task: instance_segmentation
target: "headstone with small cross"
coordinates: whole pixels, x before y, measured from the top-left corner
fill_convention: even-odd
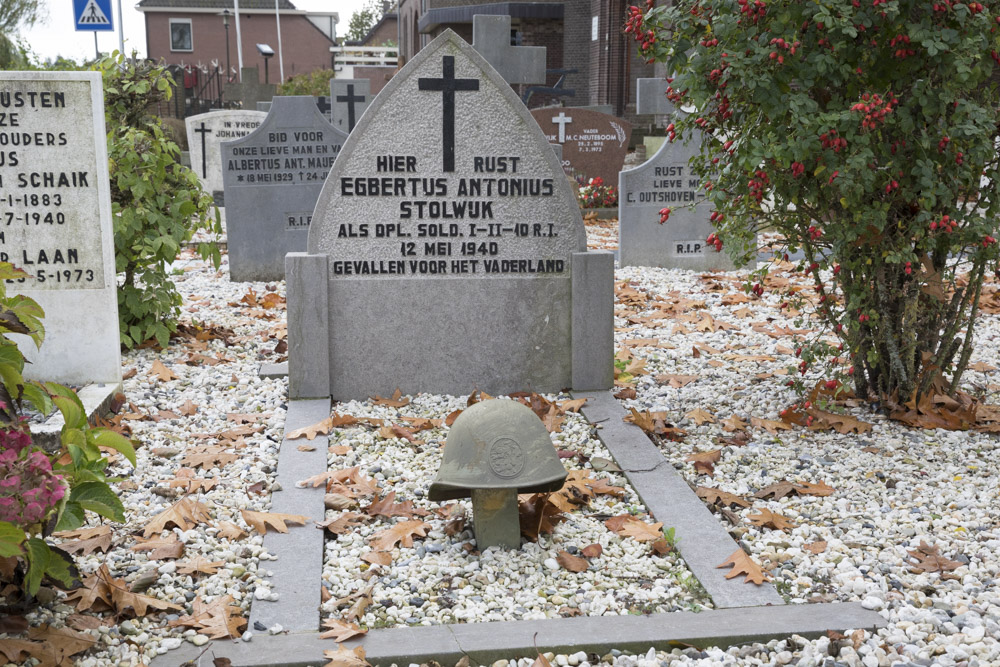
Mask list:
[[[235,281],[267,281],[284,279],[284,254],[305,250],[312,211],[328,174],[348,135],[335,128],[323,117],[311,96],[278,96],[273,99],[271,111],[261,126],[250,135],[221,145],[223,179],[226,197],[226,217],[230,280]]]
[[[244,110],[219,110],[187,117],[185,121],[192,170],[196,173],[205,191],[213,195],[219,205],[224,205],[223,194],[222,163],[219,148],[220,143],[248,135],[258,127],[268,115],[264,112]]]
[[[449,29],[416,54],[377,96],[349,136],[328,177],[313,214],[306,253],[291,253],[286,257],[290,397],[361,398],[396,389],[460,394],[477,387],[493,394],[524,390],[553,391],[565,387],[610,387],[613,380],[613,255],[587,250],[580,209],[554,151],[508,83],[475,50]]]
[[[541,46],[511,46],[511,17],[507,15],[473,15],[473,46],[498,72],[510,84],[544,84],[546,80],[546,48]]]
[[[338,79],[330,79],[332,107],[332,122],[335,127],[350,134],[373,98],[370,92],[370,79]]]
[[[241,71],[240,82],[227,83],[224,90],[224,97],[227,102],[240,102],[243,109],[256,109],[257,102],[270,101],[277,94],[277,84],[260,83],[259,71],[257,67],[243,67]]]
[[[612,185],[616,182],[629,148],[632,126],[624,119],[580,107],[552,107],[532,110],[531,114],[539,124],[549,141],[563,146],[563,164],[567,174],[573,177],[588,180],[595,177],[601,177],[606,185]]]
[[[331,98],[327,96],[318,96],[314,98],[317,107],[320,112],[327,121],[330,122],[332,118],[332,111]]]

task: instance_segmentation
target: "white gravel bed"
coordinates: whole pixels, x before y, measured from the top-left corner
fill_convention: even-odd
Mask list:
[[[184,298],[183,322],[228,327],[234,331],[231,346],[220,340],[174,341],[167,350],[139,349],[123,354],[124,392],[128,401],[121,411],[138,444],[136,469],[119,458],[107,471],[124,479],[115,486],[126,509],[127,525],[108,524],[113,530],[112,548],[105,554],[98,551],[75,558],[84,577],[106,564],[112,576],[132,585],[139,580],[151,582],[144,594],[183,606],[189,614],[195,597],[209,603],[226,594],[246,612],[269,555],[261,549],[262,538],[241,519],[239,509],[267,511],[285,416],[286,381],[257,378],[259,361],[273,358],[273,330],[284,322],[284,308],[265,311],[273,320],[258,319],[244,303],[238,309],[227,304],[239,301],[251,287],[261,296],[268,292],[265,283],[230,283],[226,274],[188,258],[175,263],[174,279]],[[75,660],[80,667],[142,664],[186,641],[201,645],[209,639],[190,630],[166,627],[179,614],[153,614],[117,623],[105,613],[106,625],[87,632],[98,638],[97,647]],[[184,495],[183,488],[170,486],[183,467],[214,486],[206,491],[199,487],[189,496],[208,506],[211,519],[186,531],[174,527],[161,533],[165,537],[175,535],[184,545],[184,555],[177,559],[150,560],[146,551],[131,551],[147,522]],[[61,601],[62,596],[29,615],[30,623],[62,625],[77,609]],[[193,467],[182,459],[197,448],[219,446],[221,452],[237,455],[231,463]],[[221,564],[215,574],[179,575],[177,567],[199,556]],[[247,533],[237,540],[218,536],[221,522],[231,522]],[[158,359],[177,379],[156,379],[151,367]],[[228,440],[218,438],[222,432],[242,429],[252,431]],[[227,414],[245,416],[227,420]],[[284,291],[284,283],[272,286]]]
[[[711,606],[699,585],[675,553],[651,556],[650,545],[612,533],[603,523],[606,518],[627,513],[643,516],[646,510],[621,472],[594,471],[590,462],[581,465],[578,457],[562,459],[568,470],[586,470],[588,475],[624,489],[623,496],[599,495],[535,543],[525,540],[521,550],[488,549],[480,555],[469,551],[474,544],[471,501],[430,502],[424,497],[439,468],[448,427],[440,426],[415,434],[423,444],[414,444],[403,438],[384,438],[372,426],[354,426],[337,430],[330,440],[331,448],[349,447],[347,454],[328,456],[331,471],[357,466],[380,486],[379,497],[394,490],[397,502],[412,500],[414,506],[432,513],[421,519],[429,524],[428,536],[409,547],[394,550],[391,564],[370,566],[361,560],[373,536],[408,517],[377,520],[327,540],[323,580],[333,598],[323,605],[324,614],[336,618],[352,601],[336,602],[364,590],[374,601],[359,621],[365,627],[538,619],[571,615],[597,615],[699,610]],[[442,420],[455,410],[466,407],[466,398],[421,394],[401,409],[359,401],[334,406],[335,414],[382,419],[387,424],[407,425],[402,416]],[[560,431],[551,434],[554,446],[598,460],[599,467],[611,457],[581,415],[569,412]],[[556,559],[560,550],[575,554],[591,544],[600,544],[604,553],[590,560],[590,568],[577,574],[562,568]],[[448,520],[460,515],[467,518],[466,529],[450,537],[443,530]],[[445,518],[433,511],[454,504],[458,506]],[[342,515],[340,511],[328,510],[328,520]],[[372,501],[361,499],[361,509]],[[359,512],[357,506],[344,511]]]

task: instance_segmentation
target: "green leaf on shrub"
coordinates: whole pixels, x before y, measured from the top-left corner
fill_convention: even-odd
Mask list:
[[[54,552],[46,542],[39,538],[29,538],[26,544],[25,558],[28,564],[28,569],[25,581],[25,589],[29,595],[34,596],[38,592],[42,580],[46,575],[68,586],[72,585],[76,578],[71,559],[68,563],[64,556],[65,552],[59,553]]]
[[[4,521],[0,521],[0,557],[11,557],[21,555],[22,551],[21,545],[26,539],[25,533],[19,528],[13,524]]]
[[[54,530],[57,531],[74,530],[82,526],[85,522],[85,516],[83,508],[77,502],[73,502],[66,500],[64,506]]]
[[[107,484],[97,481],[87,481],[75,486],[70,493],[70,502],[79,504],[83,509],[94,512],[106,518],[119,522],[125,522],[124,508],[119,498]]]
[[[109,429],[92,429],[88,431],[88,440],[97,446],[110,448],[119,452],[127,458],[134,468],[136,464],[135,452],[130,440],[118,433]]]

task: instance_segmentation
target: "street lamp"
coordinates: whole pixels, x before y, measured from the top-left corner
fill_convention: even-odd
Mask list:
[[[264,58],[265,66],[265,84],[269,83],[268,63],[270,57],[273,57],[274,53],[273,49],[268,44],[257,43],[256,47],[260,55]]]
[[[221,14],[223,18],[223,22],[226,36],[226,47],[227,79],[229,82],[231,69],[230,54],[229,29],[229,21],[230,11],[226,8]]]

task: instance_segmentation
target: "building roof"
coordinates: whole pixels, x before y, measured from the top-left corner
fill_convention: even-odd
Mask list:
[[[234,0],[142,0],[136,5],[140,10],[153,8],[186,9],[234,9]],[[274,10],[275,6],[274,0],[240,0],[240,10]],[[280,10],[294,10],[297,8],[288,0],[278,0]]]

